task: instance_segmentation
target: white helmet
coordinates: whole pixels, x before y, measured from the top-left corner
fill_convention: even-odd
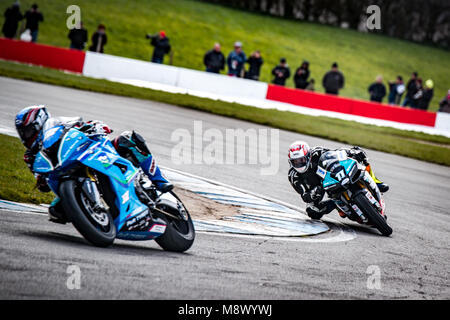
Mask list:
[[[310,153],[310,147],[306,142],[302,141],[296,141],[290,145],[288,155],[290,165],[294,168],[297,172],[302,173],[306,172],[309,166],[310,160],[311,158]]]

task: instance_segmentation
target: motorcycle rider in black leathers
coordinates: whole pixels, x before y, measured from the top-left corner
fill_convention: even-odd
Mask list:
[[[288,175],[289,180],[292,186],[301,196],[303,201],[307,203],[306,211],[309,217],[313,219],[321,219],[323,215],[327,214],[337,208],[333,200],[323,200],[325,192],[322,186],[322,180],[316,173],[320,158],[322,154],[331,150],[321,147],[315,147],[310,149],[307,143],[302,141],[295,141],[289,148],[289,162],[291,166]],[[388,192],[389,186],[376,178],[371,170],[366,153],[360,147],[353,147],[349,149],[345,148],[338,149],[346,152],[348,157],[352,158],[368,167],[371,175],[381,192]],[[348,215],[338,209],[340,216],[344,218]]]
[[[33,166],[36,155],[40,150],[42,146],[44,126],[52,124],[61,124],[67,127],[73,127],[88,134],[93,133],[108,134],[113,131],[105,124],[99,121],[91,121],[83,122],[81,118],[51,118],[44,105],[40,106],[31,106],[23,109],[16,115],[15,122],[16,128],[20,138],[26,149],[24,156],[24,160],[28,167],[33,172]],[[131,161],[136,167],[140,167],[149,178],[158,190],[162,192],[168,192],[173,189],[173,185],[163,177],[161,172],[147,146],[143,137],[135,132],[125,131],[111,141],[118,153],[123,157]],[[59,198],[55,198],[49,208],[49,220],[58,223],[67,223]],[[43,176],[36,174],[36,186],[39,191],[44,192],[52,191]]]

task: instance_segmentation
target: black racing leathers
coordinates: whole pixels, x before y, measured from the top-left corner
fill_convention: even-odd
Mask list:
[[[322,154],[331,150],[321,147],[316,147],[311,150],[311,159],[308,168],[305,173],[299,173],[292,167],[289,169],[288,178],[292,186],[301,196],[304,202],[309,203],[306,210],[308,215],[309,216],[314,219],[320,219],[323,215],[331,212],[335,207],[334,202],[331,200],[322,201],[325,194],[325,192],[322,186],[322,180],[316,173],[320,158]],[[367,157],[364,151],[358,147],[354,147],[350,149],[342,148],[338,150],[345,150],[348,157],[351,157],[359,162],[367,164]]]

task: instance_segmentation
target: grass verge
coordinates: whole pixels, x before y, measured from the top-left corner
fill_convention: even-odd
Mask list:
[[[150,100],[162,102],[243,120],[264,125],[350,144],[409,157],[439,164],[450,166],[450,138],[409,131],[363,124],[352,121],[348,121],[326,117],[316,117],[271,109],[267,110],[247,106],[191,96],[184,94],[174,94],[117,83],[70,74],[51,69],[8,62],[0,60],[0,76],[4,76],[85,90]]]
[[[13,137],[0,134],[0,150],[2,150],[2,161],[0,161],[0,199],[22,202],[39,204],[42,203],[50,203],[54,196],[52,193],[40,193],[35,187],[35,180],[33,175],[23,161],[23,156],[24,148],[18,138]]]

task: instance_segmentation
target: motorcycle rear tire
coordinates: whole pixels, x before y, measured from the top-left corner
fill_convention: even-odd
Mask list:
[[[189,213],[186,208],[185,208],[188,219],[177,222],[173,220],[169,217],[164,215],[157,215],[161,218],[167,223],[165,233],[154,240],[166,251],[181,252],[187,251],[192,245],[195,239],[195,231],[194,227],[193,222]],[[176,223],[183,223],[187,231],[183,233],[177,230]],[[181,202],[181,201],[175,193],[171,192],[171,194],[175,197]]]

